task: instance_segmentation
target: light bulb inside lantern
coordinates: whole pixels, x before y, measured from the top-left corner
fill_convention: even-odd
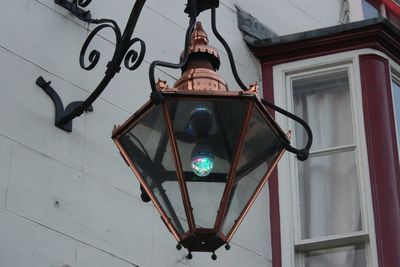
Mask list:
[[[194,131],[192,132],[196,133],[197,137],[202,137],[207,136],[212,126],[213,121],[211,112],[205,107],[203,106],[198,106],[191,112],[190,117],[190,122],[189,126],[187,130]]]
[[[197,144],[193,150],[191,158],[191,166],[193,171],[197,176],[201,177],[205,177],[209,175],[212,171],[214,166],[214,156],[211,148],[206,144],[202,142],[201,142]]]

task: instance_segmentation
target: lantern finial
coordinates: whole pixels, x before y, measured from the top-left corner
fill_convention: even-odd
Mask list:
[[[198,21],[192,34],[191,41],[192,46],[195,45],[208,45],[209,42],[208,37],[202,26],[202,25],[200,21]]]

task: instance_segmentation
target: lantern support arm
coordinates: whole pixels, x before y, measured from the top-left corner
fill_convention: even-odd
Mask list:
[[[309,151],[312,145],[313,141],[313,136],[312,131],[309,125],[304,120],[297,116],[271,103],[265,100],[261,99],[262,103],[266,106],[286,116],[295,121],[303,126],[308,136],[308,140],[307,143],[304,148],[301,149],[295,148],[288,143],[284,143],[284,148],[290,152],[291,152],[297,155],[297,157],[300,161],[304,161],[308,159],[309,155]]]
[[[92,50],[88,57],[89,65],[86,65],[84,61],[87,50],[94,37],[102,30],[108,28],[113,30],[116,38],[116,45],[113,56],[111,60],[106,67],[105,75],[96,88],[86,100],[74,102],[73,108],[64,110],[61,99],[55,91],[48,89],[49,82],[44,81],[41,77],[37,79],[36,84],[44,90],[53,101],[56,107],[56,121],[55,125],[59,128],[69,132],[72,132],[72,120],[79,116],[89,108],[105,89],[117,73],[119,73],[123,61],[126,68],[130,70],[135,70],[140,66],[144,58],[146,47],[144,42],[138,38],[132,38],[137,22],[146,0],[136,0],[125,28],[123,35],[116,21],[109,19],[85,19],[86,22],[98,25],[90,34],[82,47],[79,60],[81,68],[89,71],[93,69],[97,64],[100,58],[100,52],[96,50]],[[81,6],[87,6],[91,1],[73,0],[72,5],[77,3]],[[136,44],[140,44],[140,52],[135,51],[132,46]],[[51,91],[52,95],[48,94]],[[54,101],[56,99],[61,101]]]

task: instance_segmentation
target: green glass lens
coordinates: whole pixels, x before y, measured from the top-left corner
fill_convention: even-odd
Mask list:
[[[213,158],[207,155],[203,155],[193,158],[192,159],[192,167],[193,171],[197,176],[202,177],[208,176],[211,172],[213,168],[214,164],[214,162]]]
[[[197,144],[193,150],[191,158],[191,166],[193,171],[196,175],[200,177],[204,177],[210,174],[214,166],[214,156],[212,150],[206,143],[201,142]]]

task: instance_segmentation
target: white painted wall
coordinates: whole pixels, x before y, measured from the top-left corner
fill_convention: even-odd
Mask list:
[[[0,8],[0,267],[50,266],[56,267],[199,266],[271,266],[271,257],[267,189],[262,193],[234,238],[231,251],[219,250],[217,263],[212,262],[209,254],[195,254],[192,261],[186,261],[184,251],[176,252],[174,239],[166,229],[152,205],[141,202],[138,183],[123,161],[110,138],[112,126],[124,121],[147,100],[150,92],[147,76],[149,62],[158,59],[176,62],[182,49],[187,18],[183,13],[184,1],[149,0],[138,23],[136,35],[146,41],[148,52],[141,67],[133,73],[123,69],[94,104],[94,112],[75,119],[72,133],[67,133],[54,127],[54,107],[50,99],[34,82],[41,75],[50,81],[65,103],[86,98],[101,79],[114,47],[112,32],[102,32],[92,45],[103,53],[97,67],[89,73],[79,68],[78,57],[80,48],[93,27],[81,22],[50,0],[1,0]],[[223,0],[218,11],[219,27],[235,53],[239,72],[247,83],[261,80],[260,66],[241,39],[233,4],[238,4],[279,34],[283,34],[336,24],[339,1],[326,1],[326,5],[315,5],[312,0],[235,1]],[[112,18],[124,26],[134,0],[94,0],[89,7],[95,18]],[[237,88],[228,65],[226,54],[222,52],[222,73],[232,88]],[[179,77],[179,72],[165,70],[161,77],[173,84],[173,77]],[[200,17],[208,31],[209,21],[207,13]],[[222,51],[221,46],[210,36],[211,42]]]

